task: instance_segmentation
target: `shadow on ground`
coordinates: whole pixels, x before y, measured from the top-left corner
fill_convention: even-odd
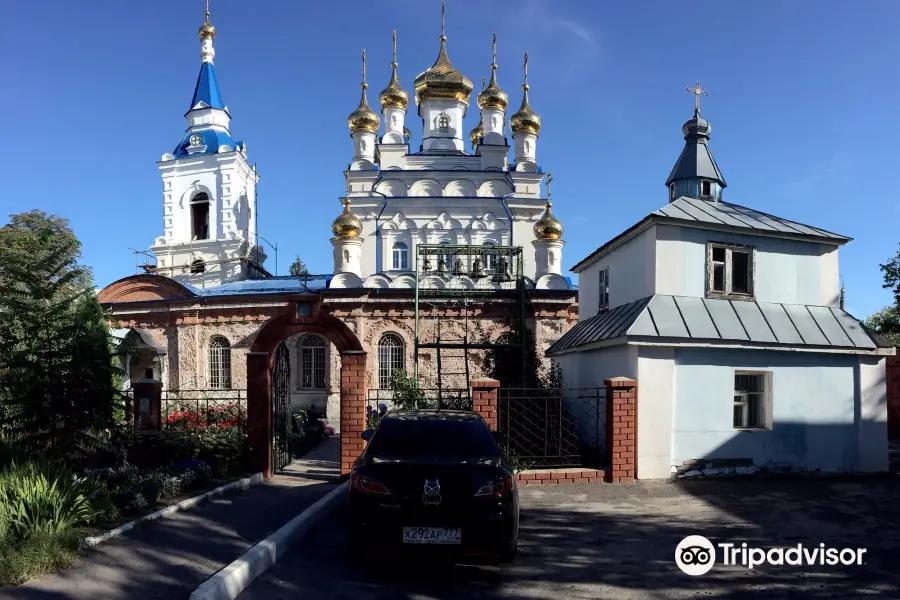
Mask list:
[[[348,561],[344,509],[319,525],[297,548],[243,594],[241,599],[334,598],[458,599],[467,598],[561,598],[658,599],[698,597],[733,600],[764,596],[778,598],[900,598],[900,507],[896,501],[899,484],[887,478],[827,480],[760,478],[749,480],[586,486],[560,486],[556,488],[522,488],[523,507],[519,559],[506,567],[453,565],[418,554],[416,559],[374,555],[364,567]],[[866,563],[860,567],[795,566],[763,567],[717,566],[704,577],[685,576],[674,564],[674,550],[680,540],[695,533],[712,539],[767,548],[799,544],[867,548]]]

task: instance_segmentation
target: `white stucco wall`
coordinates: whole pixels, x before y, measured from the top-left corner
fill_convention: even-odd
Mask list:
[[[755,271],[754,290],[757,301],[828,306],[837,306],[839,299],[838,259],[836,246],[806,242],[666,225],[658,225],[657,232],[655,286],[657,294],[703,297],[706,293],[707,244],[712,241],[747,245],[755,247]]]
[[[675,351],[675,386],[672,434],[672,465],[703,458],[752,459],[756,466],[776,465],[800,469],[831,471],[883,470],[886,466],[886,410],[884,401],[883,362],[849,355],[682,348]],[[733,397],[734,371],[743,369],[772,371],[772,430],[740,431],[733,428]],[[644,380],[664,377],[664,367],[642,375]],[[649,401],[639,379],[640,402]],[[644,436],[649,435],[647,423],[638,422]]]
[[[609,266],[609,309],[613,308],[653,294],[656,268],[655,257],[655,228],[651,227],[620,247],[592,263],[579,273],[579,319],[587,319],[597,314],[599,310],[599,271]]]
[[[675,380],[675,349],[671,347],[644,347],[639,349],[637,377],[638,385],[637,434],[637,478],[642,479],[658,479],[670,477],[671,467]]]
[[[638,370],[638,355],[637,348],[624,345],[613,346],[613,347],[597,349],[560,355],[554,358],[560,366],[562,373],[564,387],[602,387],[605,380],[615,377],[622,377],[637,378]]]

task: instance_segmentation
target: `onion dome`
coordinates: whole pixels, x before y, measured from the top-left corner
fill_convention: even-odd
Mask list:
[[[526,52],[524,62],[524,82],[522,86],[523,92],[523,97],[521,105],[517,112],[512,115],[510,119],[510,128],[514,135],[520,133],[530,133],[538,136],[541,126],[541,120],[540,116],[536,114],[530,106],[528,94],[529,86],[527,82],[527,68],[528,56]]]
[[[208,39],[215,39],[216,32],[215,27],[211,24],[209,19],[210,15],[209,10],[209,5],[207,1],[205,17],[205,21],[203,25],[199,28],[199,36],[201,40]]]
[[[493,55],[491,67],[491,77],[489,85],[477,96],[477,103],[480,109],[493,108],[499,109],[505,111],[508,105],[508,96],[498,85],[496,79],[496,71],[497,67],[496,60],[496,34],[493,35]]]
[[[552,213],[550,200],[548,199],[545,205],[545,210],[540,219],[535,224],[533,230],[537,239],[550,240],[558,240],[562,237],[563,231],[563,227],[561,223]]]
[[[387,108],[394,107],[406,110],[409,103],[409,95],[400,85],[397,70],[398,65],[396,54],[396,29],[393,33],[393,51],[392,76],[388,86],[379,94],[379,100],[383,111]]]
[[[477,126],[470,131],[469,138],[471,144],[474,149],[478,144],[479,139],[484,135],[484,123],[482,118],[479,122]]]
[[[419,104],[425,100],[433,98],[454,99],[463,102],[468,106],[469,98],[474,88],[471,80],[458,71],[451,63],[446,52],[446,36],[442,33],[440,40],[440,48],[438,58],[430,68],[417,76],[414,81],[415,100]]]
[[[333,222],[331,228],[335,237],[342,238],[358,238],[362,231],[362,225],[360,219],[350,211],[350,205],[351,203],[349,198],[345,198],[343,202],[344,207],[343,211]]]
[[[366,54],[364,49],[362,53],[363,67],[363,80],[361,84],[362,92],[359,106],[348,116],[348,126],[352,134],[358,131],[364,131],[373,133],[377,133],[380,126],[380,119],[378,115],[368,104],[366,91],[368,87],[366,80]]]

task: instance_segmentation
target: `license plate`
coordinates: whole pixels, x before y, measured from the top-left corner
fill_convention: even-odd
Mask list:
[[[403,527],[403,544],[427,544],[450,545],[457,545],[461,543],[461,530],[457,528],[410,527]]]

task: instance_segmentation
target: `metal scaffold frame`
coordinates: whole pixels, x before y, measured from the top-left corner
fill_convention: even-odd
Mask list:
[[[418,383],[421,349],[434,349],[436,356],[436,387],[438,397],[446,389],[445,378],[465,376],[465,390],[470,387],[470,350],[520,349],[523,380],[526,366],[526,283],[523,266],[522,247],[430,244],[419,244],[416,249],[415,266],[415,295],[414,376]],[[471,339],[470,319],[477,321],[471,311],[491,302],[500,302],[509,305],[511,333],[495,342]],[[441,334],[441,324],[448,310],[458,310],[464,327],[461,339],[443,340]],[[462,350],[464,372],[447,372],[442,363],[442,353]],[[421,322],[429,318],[435,319],[433,340],[423,340]]]

